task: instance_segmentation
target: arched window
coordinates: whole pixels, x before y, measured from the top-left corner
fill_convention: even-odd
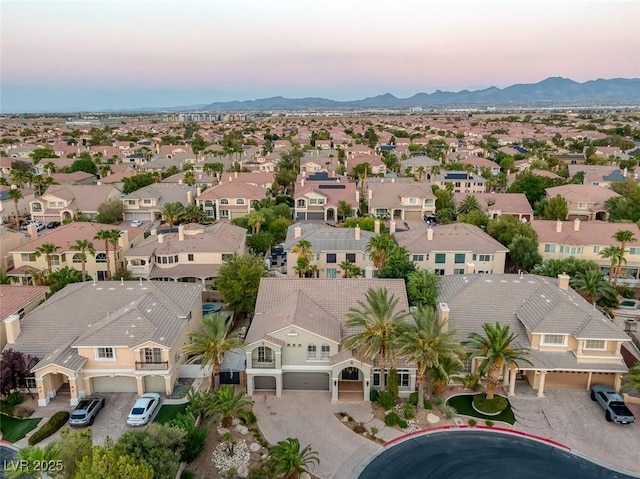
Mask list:
[[[243,199],[236,199],[236,205],[243,205],[245,204],[245,200]]]
[[[306,203],[304,199],[298,199],[297,202],[297,206],[303,208],[306,206]]]
[[[74,263],[82,263],[82,255],[81,253],[77,253],[73,255],[72,262]]]
[[[104,253],[98,253],[95,257],[96,264],[97,263],[106,263],[106,254]]]
[[[307,359],[316,359],[316,345],[314,344],[309,344],[307,348]]]
[[[224,198],[220,200],[220,204],[223,205],[227,205],[229,204],[229,200]]]

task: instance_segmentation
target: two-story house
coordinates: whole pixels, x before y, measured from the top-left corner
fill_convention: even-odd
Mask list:
[[[506,363],[501,372],[505,390],[511,395],[515,394],[515,386],[517,378],[525,378],[540,398],[546,389],[589,389],[592,384],[604,384],[619,390],[622,376],[627,370],[621,354],[622,343],[630,341],[629,337],[600,312],[569,287],[569,276],[560,274],[557,280],[534,275],[467,275],[442,277],[438,285],[438,318],[448,329],[456,330],[459,338],[464,341],[473,332],[483,335],[482,325],[486,323],[506,325],[518,336],[511,346],[526,349],[528,362],[520,361],[515,368]],[[466,363],[468,373],[475,371],[481,358]]]
[[[204,285],[172,282],[149,282],[140,280],[104,283],[87,282],[70,284],[23,318],[15,315],[5,320],[8,345],[4,349],[10,348],[35,357],[39,362],[30,370],[34,375],[29,386],[38,392],[38,405],[45,406],[60,391],[68,392],[71,405],[76,405],[80,398],[96,393],[128,392],[141,394],[145,392],[171,393],[180,373],[179,367],[186,361],[181,349],[189,342],[188,333],[202,329],[202,295]]]
[[[432,191],[430,184],[412,181],[399,181],[394,178],[369,179],[366,184],[367,203],[369,212],[379,217],[406,220],[422,219],[427,215],[433,215],[436,211],[435,202],[436,198]]]
[[[51,221],[57,221],[72,220],[77,214],[89,219],[95,219],[98,213],[98,209],[101,204],[111,201],[119,201],[121,194],[117,189],[110,185],[52,185],[39,197],[30,202],[30,208],[31,218],[46,224]]]
[[[405,159],[401,161],[402,168],[401,172],[410,171],[415,176],[430,181],[433,168],[442,168],[442,163],[425,155]]]
[[[636,240],[626,245],[625,261],[620,267],[620,276],[617,283],[635,286],[640,284],[640,230],[635,223],[622,224],[599,221],[581,221],[577,219],[573,221],[559,221],[537,220],[531,224],[538,236],[539,246],[539,252],[543,259],[561,259],[571,256],[578,259],[595,261],[605,273],[609,274],[610,260],[602,257],[601,252],[609,246],[620,246],[612,236],[618,231],[623,230],[632,231]]]
[[[553,198],[558,195],[562,196],[567,201],[568,211],[567,219],[571,220],[576,219],[580,219],[581,221],[598,220],[606,221],[608,217],[608,213],[604,205],[607,199],[620,196],[618,193],[600,186],[581,184],[569,184],[545,189],[548,198]]]
[[[505,261],[508,249],[476,226],[471,224],[457,223],[456,224],[440,225],[434,228],[405,230],[394,235],[398,245],[405,247],[409,251],[411,260],[420,268],[432,271],[439,275],[499,274],[504,273]]]
[[[495,193],[454,193],[454,199],[457,207],[463,202],[467,196],[475,197],[480,207],[480,210],[494,219],[502,215],[510,215],[524,222],[532,222],[534,218],[534,213],[532,208],[524,193]]]
[[[230,220],[235,218],[244,216],[252,212],[256,203],[268,195],[268,189],[248,183],[239,183],[231,180],[209,188],[196,197],[196,204],[203,209],[207,217],[220,220]]]
[[[319,278],[341,278],[344,273],[341,269],[340,265],[344,260],[360,268],[367,277],[373,277],[373,263],[366,249],[369,240],[378,234],[362,230],[358,227],[354,228],[337,228],[315,223],[299,223],[289,226],[284,245],[284,249],[287,255],[287,276],[296,277],[295,269],[299,254],[291,250],[301,241],[304,240],[310,242],[312,255],[310,264],[317,267]]]
[[[22,317],[33,310],[45,300],[50,290],[48,286],[29,286],[7,285],[0,285],[0,351],[4,348],[7,342],[4,320],[12,316]]]
[[[341,348],[341,341],[353,331],[345,329],[343,324],[350,308],[359,308],[368,289],[387,289],[389,297],[397,298],[396,311],[408,311],[409,307],[403,279],[372,279],[360,278],[335,280],[326,279],[264,278],[260,282],[254,317],[245,339],[247,394],[252,397],[259,390],[273,390],[278,397],[285,390],[309,390],[330,391],[332,400],[339,400],[344,392],[361,391],[363,401],[369,401],[371,388],[380,388],[382,378],[377,359],[360,357],[350,350]],[[398,370],[400,397],[407,397],[415,388],[416,366],[401,363],[396,365]]]
[[[320,220],[333,222],[338,220],[338,206],[341,201],[347,202],[351,207],[351,216],[356,216],[359,205],[359,193],[355,184],[340,176],[330,176],[325,172],[319,172],[307,176],[304,172],[297,180],[294,189],[294,207],[295,217],[299,220]]]
[[[186,206],[194,204],[194,199],[198,193],[198,188],[184,184],[166,183],[154,183],[154,184],[144,187],[125,196],[121,200],[124,206],[123,216],[126,221],[136,220],[149,221],[151,222],[162,219],[162,211],[165,204],[178,202]]]
[[[162,281],[173,281],[211,283],[218,275],[219,268],[227,258],[235,254],[244,254],[246,250],[246,230],[226,222],[219,222],[211,226],[205,226],[193,223],[178,226],[178,232],[152,235],[125,253],[126,266],[133,276]]]
[[[432,177],[433,184],[437,185],[441,188],[446,188],[447,184],[453,184],[453,193],[484,193],[486,190],[486,179],[479,175],[460,171],[446,171]]]
[[[0,222],[6,222],[15,221],[15,204],[9,193],[11,189],[19,189],[23,197],[18,200],[18,214],[22,216],[29,212],[30,202],[35,199],[35,193],[33,190],[26,188],[18,188],[14,185],[10,186],[0,185]]]

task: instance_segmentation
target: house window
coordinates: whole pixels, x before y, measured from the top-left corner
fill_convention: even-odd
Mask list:
[[[21,255],[21,259],[23,262],[27,262],[36,261],[37,258],[34,253],[22,253]]]
[[[388,214],[388,210],[386,209],[377,209],[376,211],[376,215],[380,217],[385,216]]]
[[[104,253],[98,253],[95,257],[95,262],[98,263],[106,263],[106,254]]]
[[[151,199],[143,199],[143,204],[148,205],[152,204],[151,203]]]
[[[323,205],[325,204],[325,200],[323,199],[318,199],[318,205]]]
[[[317,200],[318,199],[312,198],[309,199],[309,204],[312,205],[316,205],[318,203]]]
[[[356,262],[356,254],[354,253],[347,253],[345,256],[347,262],[354,263]]]
[[[546,345],[567,345],[567,339],[566,335],[556,334],[543,334],[542,337],[541,344]]]
[[[629,253],[632,255],[640,255],[640,248],[637,247],[633,247],[629,249]]]
[[[398,377],[398,382],[399,388],[405,389],[409,387],[410,381],[410,374],[408,370],[399,370],[397,371]]]
[[[49,201],[48,203],[48,207],[51,208],[55,208],[56,206],[56,202],[54,201]]]
[[[417,198],[413,197],[410,197],[409,200],[409,204],[413,205],[417,204]]]
[[[236,205],[243,205],[245,204],[245,200],[243,199],[236,199]]]
[[[321,358],[325,360],[329,359],[330,357],[330,346],[328,345],[322,345],[321,348]]]
[[[272,362],[272,351],[269,347],[260,346],[257,351],[258,353],[258,357],[257,359],[259,363],[268,363]]]
[[[438,264],[444,264],[446,261],[446,254],[444,253],[436,253],[435,256],[435,263]]]
[[[335,268],[327,268],[326,271],[326,277],[329,278],[333,278],[333,279],[337,278],[337,269]]]
[[[229,204],[229,200],[225,198],[224,198],[220,200],[220,204],[223,205],[227,205]]]
[[[26,377],[25,380],[25,386],[29,389],[37,389],[35,377]]]
[[[160,348],[144,348],[144,361],[147,363],[158,363],[162,362],[162,352]]]
[[[329,264],[333,264],[337,263],[337,255],[335,254],[327,254],[326,257],[326,262]]]
[[[593,253],[598,254],[600,253],[600,248],[602,247],[598,246],[594,246],[593,249]]]
[[[303,199],[298,199],[297,202],[297,207],[301,208],[305,208],[306,204],[305,200]]]
[[[194,254],[188,254],[187,257],[188,257],[188,261],[193,262],[194,260]]]
[[[420,262],[424,261],[424,255],[422,254],[416,254],[412,255],[412,261],[416,262]]]
[[[547,253],[555,253],[556,245],[554,244],[545,244],[544,247],[544,252]]]
[[[136,200],[127,200],[127,204],[130,206],[135,206],[137,202]]]
[[[590,339],[585,341],[585,344],[584,349],[587,350],[605,350],[606,348],[606,340]]]
[[[582,247],[574,246],[567,246],[561,245],[560,248],[560,253],[563,253],[571,255],[581,255],[582,253]]]
[[[460,264],[465,262],[465,254],[463,253],[457,253],[456,255],[455,253],[455,258],[454,262],[457,264]]]
[[[487,262],[491,261],[491,255],[481,255],[483,254],[479,255],[479,261],[483,262]]]
[[[213,208],[213,202],[210,200],[206,200],[204,203],[205,208]]]
[[[578,203],[578,209],[587,209],[587,203]]]
[[[313,344],[309,344],[307,348],[307,359],[309,360],[316,359],[316,346]]]
[[[462,268],[457,268],[453,270],[453,274],[456,275],[463,275],[465,274],[465,270]]]
[[[74,263],[82,263],[82,255],[81,253],[77,253],[73,255],[72,262]]]
[[[425,207],[429,207],[433,206],[433,200],[431,199],[425,199],[424,201],[424,205]]]
[[[99,360],[114,360],[115,358],[114,348],[110,347],[101,347],[96,349],[96,359]]]
[[[434,269],[434,273],[437,275],[445,276],[445,270],[443,269]]]

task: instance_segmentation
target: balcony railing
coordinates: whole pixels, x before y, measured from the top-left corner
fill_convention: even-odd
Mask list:
[[[147,362],[148,361],[142,362],[136,361],[135,364],[136,370],[164,370],[168,369],[168,365],[169,365],[168,361],[163,361],[153,362],[155,361]]]
[[[255,368],[260,368],[273,369],[275,366],[275,361],[270,361],[268,362],[255,360],[252,360],[252,367]]]

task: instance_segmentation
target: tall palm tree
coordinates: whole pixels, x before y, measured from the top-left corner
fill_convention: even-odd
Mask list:
[[[20,467],[10,468],[4,468],[4,474],[7,479],[20,479],[26,477],[32,477],[38,479],[42,479],[49,478],[48,471],[44,464],[56,464],[61,458],[61,450],[59,444],[55,441],[50,443],[43,448],[36,446],[27,446],[20,449],[18,453],[18,460],[21,461]]]
[[[598,299],[603,296],[611,296],[616,297],[615,291],[611,285],[606,280],[602,271],[598,270],[587,269],[586,271],[579,271],[570,281],[572,287],[584,296],[584,298],[595,306]]]
[[[193,171],[190,170],[185,172],[183,176],[183,183],[189,186],[193,186],[195,183],[195,175]]]
[[[18,187],[9,189],[7,194],[9,199],[13,201],[15,217],[16,219],[16,227],[19,228],[20,226],[20,218],[18,204],[19,200],[23,198],[22,192]]]
[[[526,358],[527,352],[525,349],[512,347],[512,343],[516,340],[517,335],[511,332],[508,325],[503,326],[496,322],[495,325],[488,323],[483,323],[484,336],[474,332],[469,334],[469,341],[465,344],[472,349],[471,357],[472,359],[477,357],[482,358],[479,368],[480,373],[487,376],[487,392],[486,396],[488,400],[493,400],[496,388],[500,385],[499,376],[500,372],[504,364],[517,366],[519,362],[525,362],[531,364]]]
[[[626,263],[626,258],[623,256],[626,252],[626,244],[636,241],[636,239],[632,231],[626,230],[618,230],[613,236],[614,239],[620,243],[620,247],[622,254],[618,262],[614,276],[614,281],[613,285],[615,288],[619,276],[622,262]]]
[[[86,266],[87,252],[95,257],[96,251],[91,240],[76,240],[76,242],[72,245],[70,249],[74,251],[79,251],[81,261],[82,281],[86,281]]]
[[[252,234],[259,233],[261,225],[265,222],[265,217],[261,212],[257,211],[253,211],[247,215],[247,223],[251,226],[252,230]]]
[[[110,248],[110,244],[117,244],[118,239],[120,234],[118,230],[112,229],[106,230],[106,229],[98,232],[94,237],[94,239],[99,240],[104,240],[104,245],[106,258],[107,268],[107,280],[110,280],[111,276],[110,255],[109,256]]]
[[[201,207],[194,205],[188,205],[184,210],[183,219],[191,223],[198,223],[203,220],[206,219],[206,215]]]
[[[161,213],[164,220],[168,223],[170,233],[172,230],[174,225],[179,222],[182,218],[185,209],[183,204],[179,202],[169,202],[164,204]]]
[[[247,407],[253,405],[252,401],[244,399],[244,392],[240,391],[236,392],[234,385],[222,385],[219,389],[215,391],[211,397],[213,400],[204,406],[204,416],[207,417],[213,414],[220,414],[222,417],[222,427],[230,427],[232,423],[233,417],[248,418],[250,411]]]
[[[292,247],[291,252],[298,255],[297,263],[296,267],[299,277],[303,277],[309,269],[311,261],[313,255],[311,243],[307,240],[300,240],[297,244]]]
[[[613,284],[615,280],[616,273],[618,264],[620,260],[624,257],[624,251],[618,246],[609,246],[600,251],[600,255],[603,259],[607,259],[610,261],[609,274],[609,281]]]
[[[376,289],[370,288],[365,295],[365,302],[358,301],[359,308],[350,308],[346,315],[345,328],[358,331],[350,335],[343,340],[343,348],[357,350],[359,354],[373,361],[378,355],[381,373],[381,390],[385,390],[385,378],[386,366],[395,359],[396,345],[397,338],[408,314],[406,311],[397,311],[397,306],[399,299],[394,296],[389,297],[387,288]]]
[[[396,246],[396,242],[392,236],[386,233],[382,233],[371,238],[368,242],[366,247],[366,251],[370,256],[375,268],[379,271],[383,268],[393,247]]]
[[[228,334],[230,326],[227,321],[225,316],[218,313],[204,315],[202,322],[203,331],[193,331],[189,333],[190,343],[184,346],[182,351],[188,358],[187,363],[193,363],[198,362],[205,365],[212,365],[212,386],[216,388],[219,376],[221,364],[225,355],[233,349],[242,346],[242,340],[237,337],[229,337]]]
[[[302,473],[309,473],[309,469],[319,464],[320,461],[317,452],[308,445],[302,450],[298,439],[294,438],[288,438],[283,441],[279,441],[276,445],[269,449],[268,456],[266,462],[269,469],[275,477],[282,477],[285,479],[297,479]]]
[[[415,363],[417,367],[416,376],[416,381],[418,389],[418,408],[423,407],[427,372],[431,370],[437,371],[449,379],[443,366],[445,360],[462,365],[460,358],[464,355],[463,345],[456,338],[456,331],[446,331],[446,324],[440,324],[433,307],[421,306],[411,314],[414,321],[403,325],[397,341],[399,355]]]
[[[362,276],[362,269],[350,261],[345,260],[338,264],[343,273],[343,278],[354,278]]]
[[[52,269],[52,260],[51,256],[56,253],[56,251],[60,249],[60,247],[55,245],[51,243],[46,242],[37,247],[34,253],[36,257],[41,257],[39,256],[44,255],[46,261],[47,267],[48,272],[51,273]]]

